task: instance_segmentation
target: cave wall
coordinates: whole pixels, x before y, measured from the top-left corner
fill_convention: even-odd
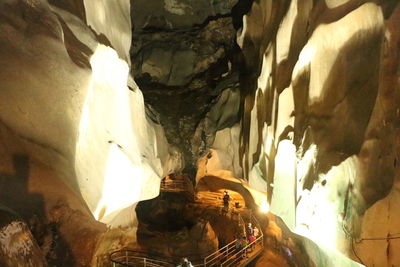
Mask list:
[[[387,266],[400,264],[400,258],[394,252],[400,244],[396,239],[385,239],[395,234],[400,222],[393,213],[398,204],[399,156],[399,39],[399,18],[400,4],[396,1],[275,1],[262,0],[253,2],[250,10],[243,18],[243,26],[238,32],[238,41],[247,64],[241,82],[244,104],[240,134],[239,161],[245,177],[257,188],[266,192],[270,201],[272,212],[280,216],[291,229],[329,248],[336,249],[357,261],[368,265]],[[381,240],[364,240],[373,237]]]
[[[19,226],[10,234],[25,235],[29,253],[16,256],[12,264],[22,263],[31,252],[39,265],[44,259],[37,247],[43,245],[27,231],[25,223],[36,214],[57,225],[65,244],[73,244],[67,251],[75,256],[59,255],[78,261],[64,264],[89,264],[90,258],[79,250],[85,245],[89,255],[95,250],[97,237],[106,229],[96,219],[112,225],[133,224],[132,206],[140,200],[152,198],[158,194],[160,178],[175,171],[194,171],[199,155],[207,162],[207,170],[230,170],[229,177],[246,178],[250,186],[267,194],[273,212],[283,218],[289,228],[331,249],[336,249],[365,265],[400,265],[396,235],[400,223],[396,213],[399,203],[399,50],[400,3],[391,0],[259,1],[125,1],[83,1],[7,0],[0,3],[0,187],[0,211],[5,214],[0,222],[0,238],[7,239],[13,226]],[[1,247],[0,260],[7,260],[8,247]],[[88,235],[71,234],[82,221],[86,222],[79,230]],[[206,160],[209,151],[211,159]]]
[[[130,11],[129,2],[124,1],[109,8],[106,4],[94,9],[95,1],[32,1],[16,0],[1,2],[0,35],[0,78],[1,82],[0,99],[1,138],[4,142],[2,153],[11,159],[15,153],[26,155],[30,160],[46,165],[56,173],[54,179],[60,179],[83,200],[82,205],[87,206],[96,219],[111,223],[119,211],[141,200],[157,196],[160,178],[180,168],[182,164],[180,154],[169,147],[162,127],[148,118],[141,92],[129,74],[130,64],[129,52],[131,39]],[[116,193],[120,198],[110,197]],[[101,16],[95,12],[103,12]]]
[[[136,81],[143,92],[146,104],[153,110],[154,119],[164,126],[168,142],[184,155],[185,166],[184,171],[194,177],[197,159],[205,153],[212,143],[216,131],[231,126],[238,121],[238,116],[240,96],[239,89],[239,65],[237,61],[238,48],[235,42],[236,33],[232,21],[232,10],[239,1],[194,1],[190,0],[176,1],[159,1],[133,0],[132,5],[132,22],[133,26],[131,56],[132,62],[132,73]]]

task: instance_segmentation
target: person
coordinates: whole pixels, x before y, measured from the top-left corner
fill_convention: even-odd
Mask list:
[[[237,252],[241,249],[241,245],[242,235],[238,235],[238,236],[235,242],[235,248]]]
[[[246,233],[247,237],[248,237],[254,234],[253,228],[252,227],[252,223],[248,223],[247,227],[246,228]]]
[[[240,243],[241,245],[242,252],[242,256],[243,258],[247,257],[247,253],[246,249],[244,249],[248,244],[246,236],[243,236]]]
[[[253,236],[254,234],[255,238],[259,238],[258,237],[260,233],[258,228],[256,227],[258,226],[254,226],[253,229]]]
[[[235,254],[237,258],[241,258],[243,253],[242,254],[241,248],[242,250],[242,242],[243,234],[238,234],[236,239],[235,242]]]
[[[183,259],[182,257],[180,264],[176,267],[193,267],[193,264],[185,257]]]
[[[256,236],[255,238],[254,234],[250,234],[248,237],[248,241],[250,245],[249,248],[250,251],[252,251],[254,246],[255,245],[251,243],[254,242],[256,240]]]
[[[224,191],[223,201],[224,205],[225,210],[226,209],[229,209],[229,205],[230,197],[228,191]]]

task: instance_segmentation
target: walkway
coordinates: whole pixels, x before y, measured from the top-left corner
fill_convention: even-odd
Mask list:
[[[187,175],[176,175],[172,177],[168,176],[161,180],[160,190],[161,192],[180,193],[184,193],[189,200],[193,202],[194,200],[194,188],[192,183]]]
[[[244,267],[261,254],[264,248],[264,240],[262,231],[260,231],[260,236],[254,241],[243,248],[238,250],[235,245],[237,240],[235,240],[206,257],[203,263],[193,265],[197,267]],[[176,266],[170,261],[165,261],[153,259],[151,255],[139,256],[138,251],[128,250],[120,250],[111,253],[110,257],[113,267],[120,266],[130,266],[137,267],[141,266],[150,267],[165,267]],[[261,230],[260,226],[254,215],[250,215],[250,222]],[[239,220],[244,227],[244,221],[239,214]]]
[[[155,259],[156,257],[158,258],[160,256],[150,255],[141,251],[127,250],[119,250],[110,254],[110,259],[113,267],[120,266],[132,266],[137,267],[141,266],[150,267],[175,267],[174,263],[168,261]]]

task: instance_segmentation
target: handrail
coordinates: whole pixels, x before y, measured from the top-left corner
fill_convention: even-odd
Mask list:
[[[139,251],[129,250],[117,250],[119,251],[115,251],[110,254],[110,261],[112,262],[113,266],[114,267],[119,265],[126,266],[137,266],[139,265],[149,267],[170,267],[175,266],[173,263],[165,261],[150,258],[138,256],[136,255],[141,253]]]
[[[204,258],[205,265],[208,259],[209,258],[215,255],[220,253],[221,252],[226,250],[227,248],[228,247],[235,243],[237,239],[234,240],[223,247],[214,252],[206,257],[205,260]],[[242,217],[239,213],[238,216],[239,220],[239,224],[242,223],[243,223],[243,227],[245,225]]]
[[[264,246],[263,237],[263,233],[255,216],[251,213],[250,217],[250,221],[260,229],[260,236],[255,239],[255,240],[239,250],[236,247],[236,239],[204,258],[203,264],[195,264],[194,267],[210,267],[215,266],[224,267],[243,266],[252,260],[262,252]],[[113,267],[117,266],[116,264],[124,266],[134,266],[157,267],[167,267],[176,266],[170,261],[166,261],[143,257],[137,255],[141,253],[146,253],[145,251],[123,250],[118,250],[110,254],[110,260],[113,264]],[[248,259],[242,257],[247,255],[249,248],[254,248],[255,253],[252,253],[252,257]],[[239,215],[239,219],[244,225],[244,219]],[[165,258],[163,255],[159,258]]]
[[[185,190],[189,189],[189,190],[193,188],[193,186],[190,180],[187,179],[189,178],[175,179],[168,179],[164,178],[161,182],[160,189],[166,191],[170,190],[171,189]]]
[[[195,196],[192,182],[186,177],[184,176],[183,178],[173,179],[168,179],[164,178],[161,182],[160,187],[160,191],[167,192],[184,192],[186,196],[190,201],[194,201]]]
[[[221,264],[221,267],[237,266],[233,264],[237,264],[235,263],[240,262],[242,259],[241,255],[246,255],[248,249],[252,247],[256,247],[259,244],[261,244],[261,248],[259,251],[261,252],[263,245],[263,235],[260,235],[257,239],[247,245],[239,251],[233,254]]]
[[[229,253],[235,248],[236,239],[234,240],[223,247],[219,249],[205,258],[204,261],[204,266],[213,266],[213,264],[217,263],[218,259],[220,259],[223,254],[227,255]]]
[[[242,229],[240,229],[244,232],[242,233],[245,233],[245,229],[246,225],[242,217],[241,215],[240,217],[240,213],[238,217],[239,217],[239,227],[241,224]]]

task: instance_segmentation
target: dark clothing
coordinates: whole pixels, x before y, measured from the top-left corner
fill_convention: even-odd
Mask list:
[[[252,235],[253,235],[254,231],[252,227],[251,226],[247,226],[246,229],[246,233],[248,237]]]
[[[225,194],[223,198],[224,207],[228,207],[229,206],[230,196],[227,194]]]

